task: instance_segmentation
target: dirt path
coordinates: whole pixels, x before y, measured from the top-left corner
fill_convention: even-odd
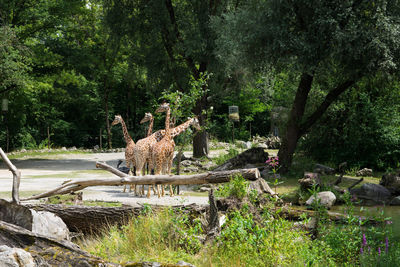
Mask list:
[[[117,153],[98,153],[76,154],[60,154],[52,156],[46,156],[34,158],[10,160],[21,172],[20,196],[25,197],[50,190],[60,185],[67,180],[81,178],[92,178],[109,177],[113,175],[103,170],[96,169],[95,165],[96,161],[102,161],[112,166],[116,166],[119,159],[124,159],[124,152]],[[208,200],[206,194],[200,196],[196,196],[189,187],[181,187],[181,191],[184,195],[172,197],[167,196],[159,199],[158,197],[153,195],[149,198],[136,196],[132,193],[122,193],[122,187],[108,186],[100,186],[96,187],[90,187],[83,190],[83,196],[84,200],[118,201],[130,205],[136,205],[145,203],[159,205],[175,205],[196,203],[199,204],[207,204]],[[12,174],[3,163],[0,163],[0,198],[11,199],[12,181]],[[216,156],[225,151],[213,151],[211,156]],[[190,157],[192,153],[185,153],[185,156]]]

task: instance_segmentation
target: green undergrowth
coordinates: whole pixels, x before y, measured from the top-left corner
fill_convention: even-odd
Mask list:
[[[333,260],[329,255],[330,248],[323,243],[315,246],[307,233],[295,227],[294,223],[281,218],[278,211],[273,208],[276,203],[263,197],[261,198],[252,191],[248,191],[248,183],[242,176],[237,176],[220,190],[218,194],[227,196],[229,200],[234,202],[234,208],[226,212],[226,223],[222,226],[220,236],[209,242],[204,242],[206,235],[206,224],[203,217],[194,217],[186,212],[174,211],[170,207],[158,212],[153,212],[149,206],[141,215],[135,218],[131,218],[127,225],[120,227],[112,226],[100,235],[79,241],[79,245],[90,253],[116,263],[151,261],[166,263],[176,263],[181,260],[192,263],[197,266],[320,266],[333,266]],[[265,205],[260,205],[262,199]]]

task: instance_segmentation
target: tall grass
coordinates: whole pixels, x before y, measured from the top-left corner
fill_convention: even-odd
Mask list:
[[[212,242],[205,244],[200,243],[197,237],[204,236],[199,221],[193,221],[186,215],[167,209],[156,214],[150,213],[131,219],[128,224],[120,228],[112,227],[99,236],[81,241],[79,245],[87,251],[104,259],[117,263],[151,261],[166,263],[176,263],[181,260],[192,263],[197,266],[304,266],[310,263],[314,266],[329,266],[332,261],[327,254],[330,249],[323,246],[312,246],[312,241],[303,231],[293,230],[294,224],[284,220],[267,220],[261,225],[255,221],[250,213],[245,208],[228,215],[227,223],[223,226],[220,236]]]
[[[183,233],[189,233],[189,227],[185,225],[188,219],[176,213],[169,209],[165,209],[157,214],[150,212],[131,219],[127,224],[121,227],[112,226],[108,229],[104,230],[103,234],[92,238],[79,241],[80,245],[89,252],[102,258],[115,262],[122,263],[130,261],[153,261],[175,263],[180,260],[189,261],[193,261],[193,254],[189,253],[196,249],[196,244],[191,244],[190,241],[191,236],[183,236]]]

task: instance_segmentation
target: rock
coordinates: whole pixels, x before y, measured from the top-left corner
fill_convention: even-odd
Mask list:
[[[379,184],[387,188],[392,194],[396,195],[400,194],[400,171],[396,173],[392,173],[384,174],[381,179]]]
[[[252,142],[248,141],[246,143],[246,149],[250,149],[252,146]]]
[[[368,176],[372,176],[373,174],[372,169],[364,168],[356,172],[356,176],[360,176],[363,177]]]
[[[67,151],[67,148],[66,147],[62,147],[61,150],[63,151]]]
[[[39,234],[59,240],[70,240],[69,232],[68,228],[61,218],[52,213],[45,211],[36,211],[32,209],[31,211],[33,219],[32,226],[32,232]]]
[[[320,186],[322,183],[320,178],[319,173],[304,172],[304,178],[298,180],[299,183],[302,190],[306,190],[311,188],[314,186]]]
[[[76,146],[74,146],[68,149],[71,151],[76,151],[77,150]]]
[[[183,169],[183,171],[187,173],[195,173],[199,172],[199,168],[198,168],[194,166],[189,166]]]
[[[201,168],[205,170],[213,170],[216,166],[217,168],[217,164],[213,163],[215,162],[210,161],[208,162],[207,162],[203,164],[202,164]]]
[[[99,146],[97,145],[96,145],[92,148],[95,150],[99,150]]]
[[[330,191],[328,191],[318,192],[316,198],[320,200],[320,204],[324,206],[329,209],[330,208],[333,206],[336,200],[336,196]],[[312,196],[306,201],[305,205],[310,206],[314,203],[316,197]]]
[[[386,188],[384,186],[370,183],[366,183],[361,186],[361,187],[350,190],[350,193],[363,202],[363,204],[368,205],[383,204],[388,203],[391,197],[391,195],[390,191]]]
[[[400,196],[396,196],[398,197],[393,198],[390,203],[390,205],[393,205],[400,206]]]
[[[331,167],[320,164],[315,164],[313,172],[316,173],[318,173],[322,175],[330,175],[335,174],[335,169],[331,168]]]
[[[181,166],[186,167],[187,167],[191,165],[192,165],[192,161],[188,160],[184,160],[182,161],[181,162]]]
[[[258,145],[257,143],[257,147],[265,149],[266,149],[270,148],[265,144],[263,143],[259,143]]]
[[[195,267],[195,265],[182,261],[180,261],[175,265],[180,266],[191,267]]]
[[[200,187],[199,191],[202,192],[209,192],[211,189],[212,188],[204,187]]]
[[[32,255],[23,249],[19,248],[12,248],[5,245],[1,245],[3,246],[0,246],[0,266],[3,267],[21,267],[19,266],[28,267],[33,267],[37,266],[34,261]]]
[[[214,171],[220,171],[236,169],[241,168],[247,164],[251,164],[264,163],[268,157],[268,153],[263,150],[265,149],[258,147],[254,148],[252,148],[243,152],[236,156],[230,159],[221,165],[214,169]]]

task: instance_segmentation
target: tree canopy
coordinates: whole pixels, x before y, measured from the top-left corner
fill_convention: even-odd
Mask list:
[[[307,152],[314,158],[336,163],[365,154],[365,149],[378,152],[353,164],[364,165],[372,164],[384,168],[394,165],[398,156],[399,134],[398,75],[400,38],[400,1],[316,1],[279,1],[275,0],[257,1],[172,1],[168,0],[138,1],[91,0],[87,1],[42,1],[0,1],[0,98],[9,98],[9,112],[2,115],[2,123],[8,123],[11,149],[50,146],[94,147],[103,139],[102,147],[123,146],[122,132],[119,127],[111,127],[110,122],[116,114],[122,115],[134,141],[144,136],[145,130],[139,123],[145,112],[152,112],[164,96],[173,103],[173,97],[181,96],[180,105],[190,102],[191,111],[178,109],[177,118],[183,120],[190,112],[199,117],[203,131],[195,136],[193,145],[196,157],[208,153],[208,137],[230,142],[232,126],[236,129],[236,138],[249,141],[256,134],[266,136],[270,134],[272,115],[277,109],[286,114],[279,123],[282,146],[279,152],[284,171],[290,167],[296,148]],[[239,107],[241,121],[233,125],[228,118],[228,108],[231,104]],[[6,132],[3,126],[0,131],[0,144],[6,143]],[[155,116],[155,129],[164,125],[161,117]],[[330,147],[330,153],[322,152],[321,146]],[[352,153],[346,153],[345,147],[352,147]],[[195,86],[200,92],[192,94]]]

